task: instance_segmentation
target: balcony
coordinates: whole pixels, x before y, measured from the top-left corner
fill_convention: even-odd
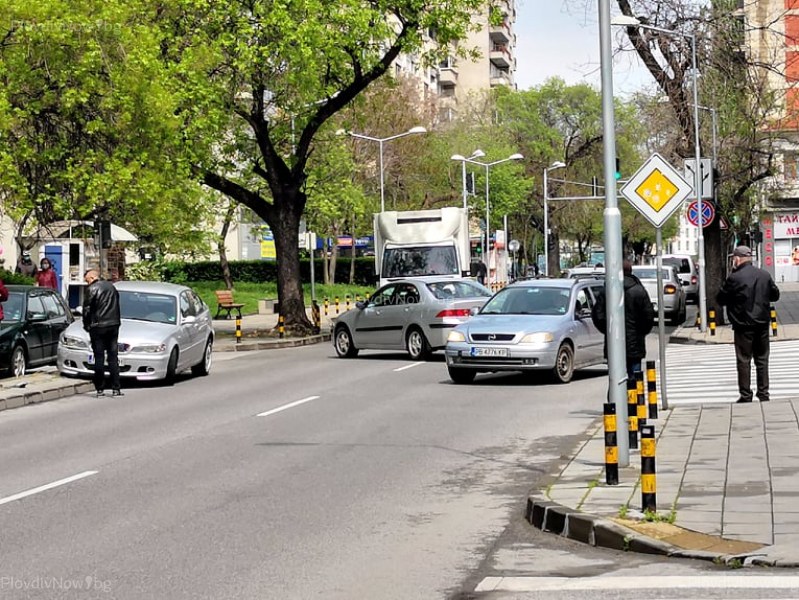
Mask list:
[[[453,87],[457,85],[458,77],[457,69],[452,68],[439,68],[439,83],[442,88]]]
[[[511,78],[509,73],[498,69],[492,69],[490,75],[490,87],[505,86],[512,86]]]
[[[511,40],[511,36],[510,27],[506,21],[499,25],[491,25],[489,28],[489,34],[491,42],[500,45],[508,44]]]
[[[511,62],[511,57],[507,46],[499,44],[492,44],[489,56],[491,63],[500,68],[506,68],[510,66]]]

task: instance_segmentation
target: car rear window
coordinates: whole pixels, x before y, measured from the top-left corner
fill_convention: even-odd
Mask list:
[[[657,271],[656,267],[651,269],[634,269],[633,272],[639,279],[657,279]],[[665,281],[670,279],[669,271],[665,269],[662,272],[662,277]]]
[[[678,273],[682,273],[689,274],[692,272],[691,263],[688,259],[668,258],[663,258],[662,260],[664,264],[672,265],[677,269]]]
[[[438,282],[428,283],[427,286],[436,298],[441,300],[467,298],[480,297],[487,297],[491,296],[491,292],[484,287],[474,283],[462,281],[449,281],[445,282]]]

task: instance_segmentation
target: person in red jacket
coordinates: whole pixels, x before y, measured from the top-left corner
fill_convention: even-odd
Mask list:
[[[3,282],[0,278],[0,322],[4,317],[4,315],[2,303],[8,299],[8,291]]]
[[[39,287],[47,287],[58,290],[58,278],[48,258],[43,258],[40,263],[40,269],[34,276]]]

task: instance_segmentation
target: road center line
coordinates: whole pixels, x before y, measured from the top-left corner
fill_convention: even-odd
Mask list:
[[[259,417],[264,417],[295,407],[317,399],[321,396],[309,396],[309,397],[293,402],[262,413],[255,415]]]
[[[97,471],[87,471],[53,482],[12,495],[4,498],[0,498],[0,505],[12,502],[29,496],[55,488],[96,474],[99,472]]]
[[[411,364],[395,369],[394,368],[394,372],[398,372],[402,371],[419,366],[425,363],[421,362],[416,362],[412,364]]]

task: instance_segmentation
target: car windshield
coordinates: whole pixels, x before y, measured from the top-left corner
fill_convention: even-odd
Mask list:
[[[483,306],[480,314],[520,314],[543,315],[562,315],[567,313],[571,288],[551,287],[534,287],[522,286],[505,288],[499,292]]]
[[[4,314],[3,321],[9,322],[13,321],[17,322],[21,321],[24,315],[24,294],[20,292],[9,292],[8,298],[2,305]]]
[[[486,288],[476,283],[463,281],[447,281],[443,282],[436,282],[427,284],[428,288],[436,298],[441,300],[467,298],[480,297],[487,297],[491,296],[491,292]]]
[[[164,323],[175,324],[177,319],[176,298],[170,295],[144,292],[126,291],[119,291],[121,318]]]
[[[392,248],[386,249],[383,256],[382,277],[386,278],[427,276],[432,275],[460,275],[455,246],[427,246],[425,247],[414,247]]]
[[[654,280],[657,279],[657,268],[652,268],[650,269],[634,269],[633,274],[637,276],[640,279],[650,279]],[[669,271],[666,269],[662,269],[662,277],[665,281],[670,279]]]

